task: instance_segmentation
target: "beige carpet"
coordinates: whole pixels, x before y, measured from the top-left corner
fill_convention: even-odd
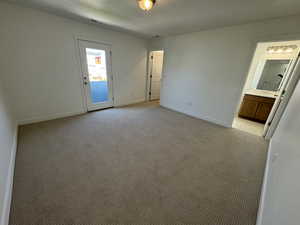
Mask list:
[[[255,223],[266,155],[267,143],[260,137],[233,129],[224,128],[207,122],[189,117],[160,107],[155,102],[122,108],[110,109],[79,116],[24,126],[20,128],[10,224],[15,225],[118,225],[155,225],[195,224],[200,225],[254,225]]]

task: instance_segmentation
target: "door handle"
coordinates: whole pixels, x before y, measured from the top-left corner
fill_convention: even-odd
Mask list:
[[[85,81],[84,80],[84,84],[87,85],[89,83]]]

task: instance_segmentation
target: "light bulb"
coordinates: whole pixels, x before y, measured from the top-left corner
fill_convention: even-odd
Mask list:
[[[152,9],[154,5],[155,1],[156,0],[138,0],[138,4],[140,8],[146,11],[148,11]]]
[[[266,51],[269,53],[274,53],[275,52],[273,48],[270,48]]]
[[[153,4],[150,0],[146,0],[144,3],[146,9],[148,10],[152,8],[152,4]]]

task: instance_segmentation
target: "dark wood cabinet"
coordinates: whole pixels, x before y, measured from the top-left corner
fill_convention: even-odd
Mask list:
[[[274,104],[275,100],[275,98],[264,97],[246,94],[244,97],[239,113],[239,116],[245,118],[256,121],[264,123],[266,122]]]

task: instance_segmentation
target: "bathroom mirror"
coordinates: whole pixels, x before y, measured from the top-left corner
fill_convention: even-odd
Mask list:
[[[273,91],[275,92],[279,90],[285,77],[285,73],[288,68],[290,61],[291,60],[286,59],[282,60],[278,59],[270,59],[266,60],[260,77],[257,83],[256,88],[256,89],[269,91]]]

